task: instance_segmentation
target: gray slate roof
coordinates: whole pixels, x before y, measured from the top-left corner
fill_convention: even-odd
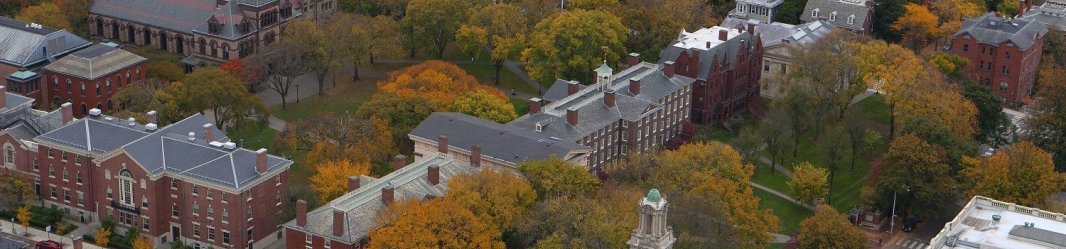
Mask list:
[[[726,17],[719,26],[730,28],[746,28],[749,23],[756,25],[755,29],[755,33],[761,37],[763,47],[767,48],[783,44],[795,44],[806,45],[814,43],[827,35],[833,28],[832,24],[821,20],[817,20],[797,25],[776,22],[770,23],[766,23],[755,20],[748,20],[732,17]]]
[[[188,34],[196,27],[205,23],[216,10],[216,0],[156,0],[152,1],[140,0],[95,0],[89,12],[94,14],[113,17],[147,25]]]
[[[245,16],[238,1],[229,1],[228,3],[215,9],[211,16],[203,21],[192,30],[194,32],[235,40],[248,34],[253,33],[257,30],[257,26],[255,22],[248,20],[249,18]],[[214,18],[220,25],[220,31],[216,34],[209,33],[209,19]],[[241,31],[240,26],[243,21],[250,21],[249,31],[246,33]]]
[[[697,79],[706,80],[712,66],[716,64],[715,60],[724,61],[726,66],[732,66],[738,57],[737,54],[740,50],[741,46],[747,46],[750,51],[754,49],[756,37],[748,32],[744,32],[736,34],[724,42],[713,46],[709,49],[701,48],[687,49],[681,41],[688,40],[692,40],[691,36],[705,35],[708,30],[716,30],[723,27],[715,27],[690,33],[682,30],[678,39],[673,42],[660,52],[660,64],[669,61],[674,61],[683,53],[700,53],[700,66],[698,73]],[[717,34],[715,34],[713,39],[717,39]]]
[[[865,2],[873,0],[809,0],[800,16],[800,20],[804,22],[808,22],[816,20],[823,20],[828,22],[837,27],[852,30],[867,32],[864,25],[867,20],[867,16],[872,14],[873,8]],[[855,16],[853,23],[847,23],[848,17],[853,15]],[[812,13],[817,9],[818,11],[818,17],[812,17]],[[837,12],[835,20],[830,20],[833,12]]]
[[[587,152],[590,148],[575,143],[553,139],[546,135],[528,129],[496,123],[491,121],[459,113],[443,112],[438,112],[430,115],[411,132],[408,136],[434,141],[443,135],[448,137],[448,145],[469,151],[473,145],[480,145],[482,156],[487,156],[512,164],[516,164],[529,160],[547,159],[553,156],[561,158],[572,152],[579,151]]]
[[[998,45],[1006,42],[1010,42],[1018,46],[1020,50],[1025,51],[1034,44],[1036,36],[1044,36],[1047,32],[1047,28],[1041,23],[1027,20],[1017,19],[1007,22],[1002,18],[990,12],[982,16],[970,19],[964,21],[962,28],[952,36],[967,35],[972,36],[977,42],[987,44]]]
[[[30,27],[26,23],[0,15],[0,45],[0,63],[11,65],[17,68],[22,67],[31,68],[35,65],[55,58],[90,45],[90,42],[67,31],[54,29],[49,27]]]
[[[556,101],[560,99],[565,98],[568,94],[568,87],[569,81],[563,80],[558,80],[543,94],[542,99],[548,101]],[[587,86],[581,84],[577,84],[579,91],[587,87]]]
[[[1057,30],[1061,32],[1066,32],[1066,1],[1062,0],[1048,0],[1048,1],[1029,12],[1025,12],[1019,19],[1024,19],[1030,21],[1034,21],[1042,23],[1050,29]]]
[[[1030,227],[1018,225],[1014,225],[1009,232],[1009,235],[1022,238],[1041,242],[1059,247],[1059,248],[1066,247],[1066,234],[1064,234],[1035,227]]]
[[[540,125],[542,134],[565,141],[576,142],[580,139],[607,126],[623,120],[630,121],[636,121],[659,106],[656,101],[696,81],[693,79],[675,74],[674,78],[667,78],[662,72],[660,64],[642,63],[612,75],[609,88],[613,90],[616,95],[614,107],[607,107],[603,101],[604,92],[600,90],[602,86],[598,83],[583,89],[574,94],[560,99],[543,106],[540,113],[524,115],[507,124],[529,130],[535,130],[536,126]],[[566,120],[567,109],[572,107],[578,110],[578,121],[576,125],[569,124]],[[641,85],[640,94],[635,95],[628,91],[629,81],[633,78],[640,79]],[[555,85],[569,84],[565,81],[557,81]]]
[[[45,69],[50,71],[78,77],[83,79],[94,80],[98,78],[142,62],[148,59],[118,48],[99,44],[97,44],[75,52],[46,66]]]
[[[478,172],[481,168],[458,164],[450,156],[439,154],[427,159],[410,164],[379,179],[363,176],[359,177],[360,181],[360,188],[355,191],[349,192],[314,210],[308,212],[306,227],[297,226],[295,220],[287,222],[282,226],[350,244],[366,237],[369,230],[374,226],[377,214],[386,209],[381,199],[381,189],[388,185],[394,186],[394,201],[413,200],[423,200],[429,197],[441,197],[446,193],[448,180],[459,175]],[[333,236],[332,230],[333,218],[333,210],[339,210],[345,212],[345,232],[340,236]],[[427,177],[428,169],[432,164],[440,167],[440,184],[434,185],[430,184]]]

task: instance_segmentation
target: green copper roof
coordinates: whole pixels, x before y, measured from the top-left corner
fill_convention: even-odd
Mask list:
[[[661,196],[658,190],[656,189],[651,189],[648,193],[646,199],[650,202],[660,202],[661,198]]]
[[[611,68],[604,62],[600,67],[594,70],[596,72],[602,74],[611,74],[613,71],[613,69]]]

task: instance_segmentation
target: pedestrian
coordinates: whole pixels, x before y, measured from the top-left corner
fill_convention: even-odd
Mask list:
[[[878,243],[879,248],[881,245],[882,247],[883,242],[883,238],[879,238]]]

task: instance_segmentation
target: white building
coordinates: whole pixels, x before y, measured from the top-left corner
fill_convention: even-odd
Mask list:
[[[749,19],[756,20],[767,23],[773,23],[772,17],[777,11],[777,9],[785,0],[737,0],[735,9],[729,12],[729,16],[744,19]]]
[[[975,196],[963,209],[956,218],[946,224],[939,234],[931,240],[929,249],[954,248],[1000,248],[1023,249],[1051,248],[1058,249],[1066,248],[1066,215],[1023,206],[1012,203],[1004,202],[981,196]]]

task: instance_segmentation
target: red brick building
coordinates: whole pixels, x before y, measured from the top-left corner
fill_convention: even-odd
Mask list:
[[[705,28],[691,33],[682,31],[678,39],[662,51],[660,55],[661,63],[674,66],[676,74],[696,79],[692,91],[692,121],[699,123],[717,123],[727,120],[747,111],[754,103],[761,101],[759,82],[761,70],[763,50],[760,36],[741,30],[717,27]],[[748,30],[754,29],[750,24]]]
[[[1042,51],[1044,36],[1048,31],[1043,24],[1022,19],[1006,20],[997,16],[993,13],[989,13],[982,16],[965,21],[962,29],[954,34],[950,50],[954,53],[967,59],[966,75],[979,84],[990,88],[1001,95],[1007,103],[1016,105],[1021,104],[1031,95],[1036,77]]]
[[[90,109],[95,108],[107,112],[120,108],[111,101],[113,94],[133,84],[142,84],[147,70],[144,66],[147,59],[114,46],[98,44],[76,52],[56,61],[45,67],[43,91],[33,96],[44,110],[62,103],[69,102],[75,106],[74,117],[85,117]]]

